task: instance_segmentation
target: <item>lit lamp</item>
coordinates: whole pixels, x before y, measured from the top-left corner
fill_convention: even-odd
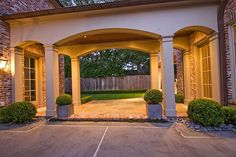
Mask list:
[[[2,54],[0,54],[0,69],[5,69],[7,65],[7,59],[5,57],[4,58]]]

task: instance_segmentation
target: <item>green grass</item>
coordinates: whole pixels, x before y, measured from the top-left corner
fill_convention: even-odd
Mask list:
[[[87,96],[92,96],[94,100],[106,100],[121,99],[132,98],[136,98],[143,97],[144,93],[119,93],[115,94],[83,94],[82,97]]]

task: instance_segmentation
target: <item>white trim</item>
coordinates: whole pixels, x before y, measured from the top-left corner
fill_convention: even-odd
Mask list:
[[[236,79],[236,70],[235,72],[236,66],[235,61],[236,55],[235,57],[236,49],[234,45],[236,39],[234,39],[234,27],[236,27],[236,23],[228,26],[229,40],[229,54],[231,59],[230,60],[230,71],[232,75],[232,98],[235,99],[236,99],[236,83],[235,85]]]

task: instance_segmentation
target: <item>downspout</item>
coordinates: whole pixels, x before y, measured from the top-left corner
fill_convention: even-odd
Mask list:
[[[227,68],[226,59],[225,42],[225,37],[224,20],[224,12],[228,2],[228,0],[221,0],[220,3],[218,14],[218,21],[219,39],[219,46],[220,58],[220,70],[221,88],[221,102],[223,105],[227,105],[228,103],[228,97],[227,80]]]

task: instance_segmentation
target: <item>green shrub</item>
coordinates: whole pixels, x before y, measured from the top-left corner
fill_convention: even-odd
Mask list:
[[[56,102],[57,105],[59,106],[63,106],[72,104],[72,97],[71,96],[67,94],[63,94],[63,95],[57,97]]]
[[[221,105],[215,101],[203,99],[197,99],[190,102],[188,107],[188,111],[187,111],[189,119],[197,123],[201,124],[205,126],[218,126],[224,123],[224,112]]]
[[[175,98],[176,103],[184,103],[184,96],[179,94],[177,94],[176,93]]]
[[[223,106],[225,121],[225,123],[235,123],[236,121],[236,107],[225,106],[224,108]]]
[[[82,97],[81,100],[81,104],[84,104],[93,100],[92,96],[84,96],[86,97]]]
[[[1,109],[0,112],[0,121],[4,123],[11,123],[9,122],[16,123],[23,123],[31,121],[36,114],[37,112],[36,107],[30,102],[15,102],[17,103],[13,103],[10,105]]]
[[[162,102],[163,97],[162,97],[163,95],[161,91],[155,89],[151,89],[151,90],[146,91],[144,96],[144,100],[149,104],[160,104],[158,103]]]

